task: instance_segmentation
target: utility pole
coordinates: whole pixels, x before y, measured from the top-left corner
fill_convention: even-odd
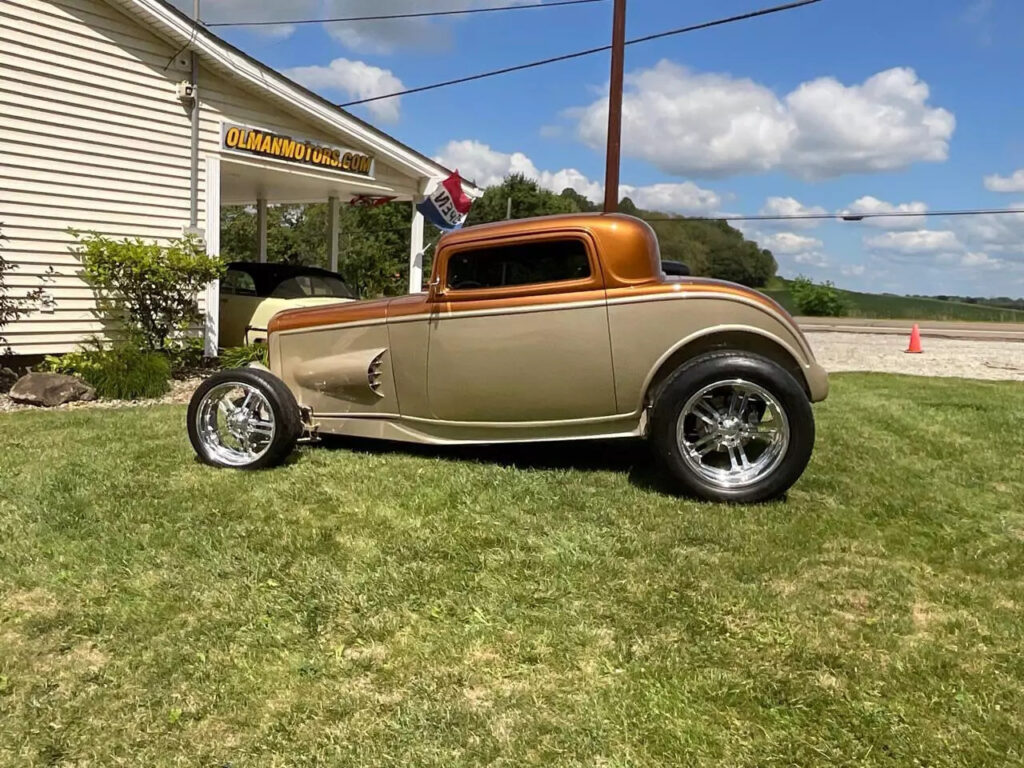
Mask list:
[[[626,0],[615,0],[613,18],[611,64],[607,142],[604,213],[612,213],[618,210],[621,143],[621,127],[624,71],[624,57],[626,22]]]

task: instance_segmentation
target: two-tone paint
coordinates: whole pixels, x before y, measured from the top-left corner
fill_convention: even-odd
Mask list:
[[[827,397],[828,379],[792,318],[773,300],[748,288],[715,280],[664,276],[656,236],[648,224],[628,216],[581,214],[481,225],[444,236],[438,245],[429,293],[286,311],[275,316],[269,325],[270,367],[289,386],[320,432],[434,443],[479,442],[643,436],[649,407],[665,379],[693,356],[717,348],[756,352],[777,361],[801,382],[813,402]],[[495,288],[451,289],[447,284],[448,260],[465,250],[575,238],[586,246],[591,276],[582,279]]]

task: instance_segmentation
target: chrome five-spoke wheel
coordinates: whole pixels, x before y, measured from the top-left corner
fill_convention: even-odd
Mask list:
[[[207,392],[200,401],[196,417],[196,427],[200,442],[211,457],[226,466],[245,466],[257,461],[269,450],[276,432],[275,415],[267,397],[254,386],[241,382],[226,382],[215,387]]]
[[[677,437],[682,456],[691,469],[712,484],[725,488],[738,488],[758,482],[776,469],[784,456],[789,442],[789,425],[785,412],[776,399],[763,387],[741,378],[712,383],[700,389],[684,405],[677,423]]]
[[[659,390],[651,414],[651,439],[658,457],[679,482],[681,490],[709,500],[739,503],[755,503],[778,498],[788,490],[806,468],[814,443],[814,422],[808,395],[797,377],[774,361],[748,351],[720,350],[699,355],[677,370]]]

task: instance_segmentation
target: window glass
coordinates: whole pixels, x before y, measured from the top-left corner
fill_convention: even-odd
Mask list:
[[[227,270],[226,274],[221,282],[220,292],[231,295],[243,295],[256,296],[256,287],[253,277],[247,273],[239,270]]]
[[[341,280],[333,277],[320,275],[298,275],[282,281],[271,293],[271,297],[288,299],[314,297],[343,298],[353,298],[349,289]]]
[[[448,261],[447,274],[447,287],[453,290],[471,290],[584,279],[589,277],[591,273],[586,247],[583,241],[575,239],[526,243],[463,251],[452,256]]]

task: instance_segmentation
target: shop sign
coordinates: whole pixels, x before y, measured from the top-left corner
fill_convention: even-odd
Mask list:
[[[334,170],[372,178],[374,162],[373,157],[363,153],[313,141],[284,135],[266,130],[225,123],[222,130],[222,146],[226,149],[284,161]]]

